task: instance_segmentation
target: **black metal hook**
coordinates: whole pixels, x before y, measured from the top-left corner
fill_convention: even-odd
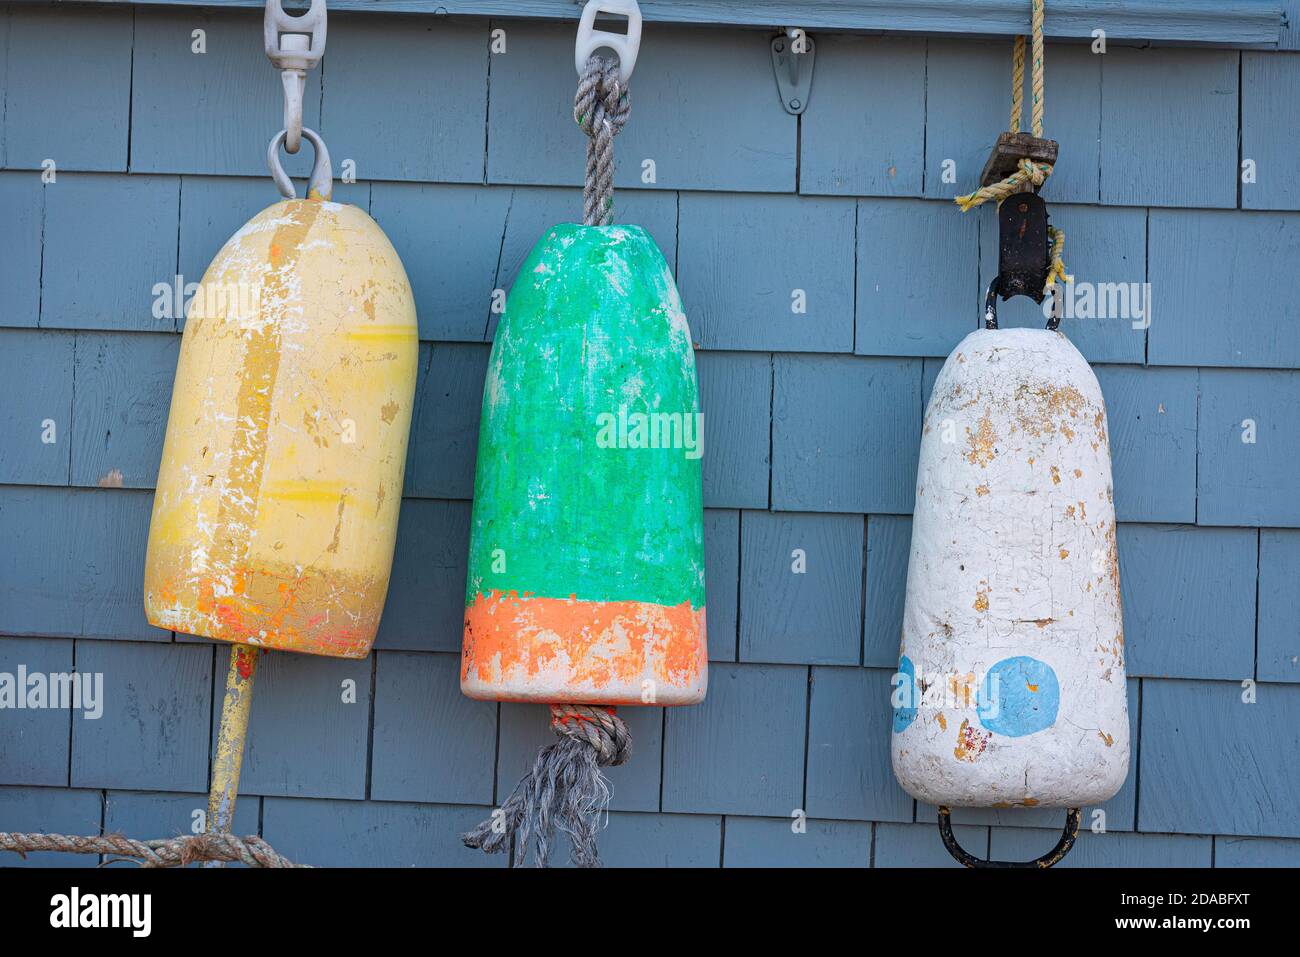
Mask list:
[[[938,823],[943,844],[953,858],[967,868],[1020,869],[1035,868],[1044,869],[1049,868],[1060,862],[1072,848],[1076,840],[1080,824],[1080,808],[1067,808],[1067,819],[1062,835],[1056,846],[1048,853],[1030,861],[1020,862],[985,860],[974,857],[962,848],[953,834],[949,808],[941,805],[938,809]]]
[[[986,293],[984,309],[984,328],[992,330],[998,330],[997,299],[1000,289],[1000,277],[996,276],[991,280]],[[1059,286],[1054,286],[1052,311],[1045,326],[1048,331],[1058,331],[1061,315],[1061,307],[1059,295]]]

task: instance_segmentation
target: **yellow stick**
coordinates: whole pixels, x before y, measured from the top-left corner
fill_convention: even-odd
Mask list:
[[[237,796],[252,697],[252,686],[257,666],[258,650],[248,645],[235,644],[232,649],[212,774],[207,816],[207,833],[230,832]],[[217,862],[209,866],[223,866]]]

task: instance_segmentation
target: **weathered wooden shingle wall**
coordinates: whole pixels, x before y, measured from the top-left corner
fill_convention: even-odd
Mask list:
[[[888,678],[896,661],[920,416],[943,356],[972,328],[996,256],[991,209],[962,216],[947,199],[973,182],[1006,112],[1008,42],[821,36],[811,107],[799,121],[780,110],[764,32],[648,27],[619,154],[619,218],[646,224],[676,268],[699,353],[705,413],[711,689],[700,708],[629,710],[636,757],[611,773],[615,804],[602,849],[613,864],[949,865],[927,808],[898,789],[888,766]],[[1291,288],[1300,245],[1300,52],[1049,46],[1047,121],[1064,157],[1046,189],[1078,282],[1152,284],[1153,322],[1066,319],[1063,327],[1096,365],[1111,410],[1135,757],[1127,786],[1106,808],[1107,834],[1086,834],[1067,864],[1300,864],[1300,488],[1300,301]],[[262,54],[259,13],[21,7],[0,13],[4,107],[0,143],[0,636],[0,670],[103,672],[106,702],[97,721],[64,711],[0,711],[0,830],[188,832],[203,801],[226,648],[148,627],[140,600],[143,548],[182,323],[154,307],[154,284],[195,280],[229,233],[277,197],[263,170],[264,144],[279,123],[280,84]],[[458,694],[456,672],[480,392],[493,325],[492,290],[506,287],[541,229],[579,214],[584,141],[572,122],[572,27],[338,14],[324,67],[310,78],[306,117],[359,175],[335,197],[368,208],[392,238],[413,279],[424,341],[394,578],[376,654],[362,662],[270,655],[259,685],[237,831],[262,833],[282,852],[315,864],[499,864],[462,848],[456,836],[504,796],[547,731],[541,708],[471,702]],[[1057,812],[957,812],[965,846],[1025,858],[1051,845]],[[1042,321],[1024,301],[1003,306],[1004,323]],[[506,28],[507,52],[489,54],[488,28]],[[807,553],[807,574],[789,573],[794,548]],[[1254,160],[1257,182],[1238,183],[1241,160]],[[790,829],[796,808],[811,817],[804,835]],[[191,53],[193,30],[206,30],[206,54]],[[655,161],[655,186],[640,183],[644,159]],[[41,183],[44,160],[57,163],[57,182]],[[1255,703],[1243,703],[1243,680],[1256,679]]]

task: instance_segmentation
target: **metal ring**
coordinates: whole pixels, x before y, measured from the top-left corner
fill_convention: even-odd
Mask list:
[[[984,313],[984,328],[990,330],[998,330],[997,299],[1000,288],[1000,276],[995,275],[988,287],[985,298]],[[1060,288],[1059,284],[1053,287],[1053,308],[1045,326],[1048,331],[1057,331],[1061,318],[1060,297],[1059,299]]]
[[[1008,869],[1049,868],[1060,862],[1072,848],[1076,840],[1080,824],[1080,808],[1067,808],[1067,819],[1062,835],[1056,846],[1048,853],[1030,861],[1022,862],[983,860],[972,856],[959,845],[952,831],[949,808],[941,805],[938,809],[938,823],[943,844],[953,858],[967,868],[980,869]]]
[[[301,130],[303,137],[312,143],[315,153],[314,161],[308,188],[308,199],[329,200],[332,194],[332,167],[328,151],[322,138],[314,131],[305,127]],[[296,199],[295,188],[291,180],[282,168],[279,157],[279,150],[286,140],[287,130],[281,130],[270,142],[267,153],[267,160],[270,173],[281,195],[286,199]]]

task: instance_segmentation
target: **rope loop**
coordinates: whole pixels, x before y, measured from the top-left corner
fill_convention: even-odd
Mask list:
[[[614,168],[613,139],[623,128],[630,113],[630,93],[622,82],[618,62],[595,55],[589,58],[578,85],[574,106],[574,120],[588,137],[586,174],[584,184],[584,226],[611,225],[613,217],[613,178]]]
[[[1035,162],[1027,158],[1020,158],[1016,172],[1000,181],[981,188],[970,194],[956,197],[955,200],[964,212],[977,207],[990,200],[995,200],[1000,203],[1009,196],[1024,191],[1025,187],[1032,185],[1035,189],[1041,187],[1054,170],[1051,164]]]

